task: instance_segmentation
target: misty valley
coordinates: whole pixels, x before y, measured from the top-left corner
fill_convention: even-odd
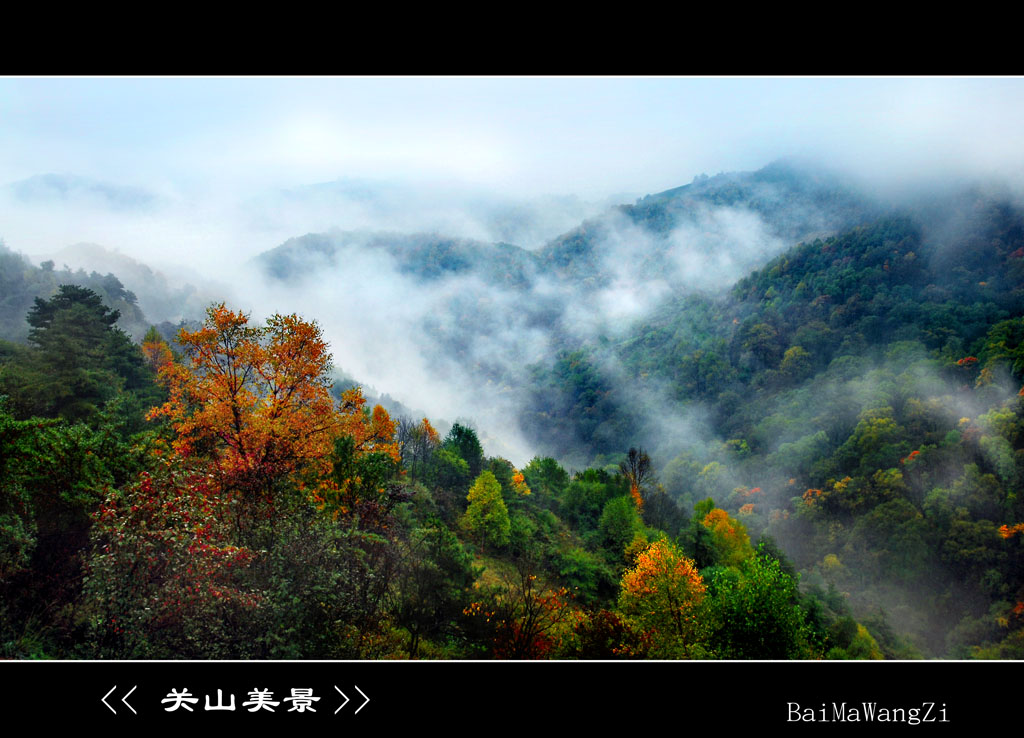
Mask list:
[[[150,263],[99,244],[78,243],[36,260],[13,240],[0,245],[0,659],[1024,659],[1024,203],[1009,186],[985,179],[887,191],[805,162],[782,160],[753,171],[698,177],[686,185],[616,204],[561,200],[484,201],[425,229],[393,217],[391,228],[341,217],[313,233],[298,229],[252,257],[210,274],[167,249]],[[119,217],[148,219],[165,207],[156,193],[48,174],[10,185],[2,194],[32,209],[77,202]],[[287,192],[289,207],[399,210],[409,192],[341,182]],[[273,208],[257,202],[251,211],[269,219]]]

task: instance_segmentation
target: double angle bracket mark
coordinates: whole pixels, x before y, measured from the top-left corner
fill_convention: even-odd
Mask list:
[[[361,710],[368,704],[370,700],[366,694],[355,684],[354,687],[364,699],[364,703],[357,708],[353,714],[357,714]],[[346,700],[337,709],[334,714],[338,714],[349,702],[350,698],[346,695],[335,685],[334,686],[335,690]]]
[[[131,710],[133,714],[138,714],[134,708],[127,702],[127,697],[133,693],[137,687],[135,684],[120,700]],[[101,700],[102,703],[116,715],[116,710],[105,700],[117,689],[117,685],[114,686]]]

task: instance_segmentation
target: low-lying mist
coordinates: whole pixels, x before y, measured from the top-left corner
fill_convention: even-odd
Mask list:
[[[124,188],[77,178],[47,177],[10,185],[0,193],[7,245],[37,258],[118,275],[152,323],[198,320],[207,304],[222,301],[252,312],[256,320],[275,312],[296,312],[321,323],[331,344],[336,366],[343,373],[439,420],[461,418],[473,422],[493,452],[522,465],[535,454],[555,454],[579,466],[591,461],[583,450],[572,454],[572,440],[555,448],[540,441],[542,416],[523,412],[538,367],[551,368],[561,355],[584,346],[596,347],[592,360],[618,404],[647,417],[634,428],[640,437],[621,439],[623,450],[633,443],[658,448],[706,442],[688,411],[677,411],[670,392],[652,379],[637,383],[611,346],[682,294],[721,294],[741,277],[801,239],[820,236],[857,223],[877,210],[871,199],[850,189],[848,181],[818,169],[776,164],[754,173],[698,177],[691,185],[612,207],[567,196],[516,200],[453,185],[431,187],[346,179],[307,187],[265,192],[243,198],[185,196],[168,188]]]
[[[222,300],[262,316],[275,312],[298,312],[323,324],[339,370],[435,417],[472,419],[494,452],[521,464],[537,453],[536,434],[520,427],[523,399],[534,365],[551,365],[558,353],[589,342],[615,340],[667,299],[691,291],[719,291],[786,246],[795,221],[807,230],[806,202],[785,203],[787,182],[756,182],[757,202],[717,202],[715,197],[676,195],[620,207],[583,202],[573,196],[514,200],[453,186],[431,188],[350,179],[237,199],[185,197],[169,189],[123,187],[72,177],[48,176],[11,184],[0,195],[6,218],[4,237],[13,248],[75,268],[114,273],[137,295],[141,309],[153,323],[199,319],[206,304]],[[289,240],[304,233],[322,233],[315,248]],[[629,393],[624,373],[605,365],[603,374],[623,377],[622,395]],[[660,398],[638,406],[665,406]],[[708,188],[706,177],[690,189]]]

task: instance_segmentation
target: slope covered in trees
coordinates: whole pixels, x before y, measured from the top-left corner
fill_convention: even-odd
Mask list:
[[[429,418],[398,416],[368,406],[359,388],[332,391],[330,347],[314,316],[277,315],[260,324],[222,303],[173,337],[152,329],[139,345],[117,326],[120,311],[136,304],[111,274],[93,290],[51,267],[35,268],[8,251],[0,263],[10,341],[0,345],[0,645],[3,655],[122,658],[766,658],[1021,657],[1024,646],[1024,397],[1024,217],[1011,197],[969,188],[887,210],[822,176],[771,166],[757,173],[715,177],[623,207],[533,252],[448,239],[337,234],[295,240],[264,259],[276,277],[302,282],[312,252],[325,264],[344,262],[355,247],[382,253],[415,281],[435,285],[457,279],[500,293],[493,310],[521,307],[531,330],[544,330],[551,353],[539,361],[471,365],[492,380],[490,391],[517,399],[515,421],[539,453],[521,468],[488,453],[475,429],[462,420],[441,434]],[[771,255],[737,281],[687,282],[687,269],[708,265],[754,213],[758,245],[770,236]],[[458,318],[423,324],[435,350],[470,358],[494,311],[474,293],[457,297]],[[610,294],[669,284],[636,319],[581,328],[579,312],[602,307]],[[677,247],[692,225],[721,230],[679,262]],[[637,259],[622,262],[623,244],[635,247]]]
[[[1024,318],[1024,215],[1009,199],[970,189],[927,207],[909,208],[829,238],[798,244],[737,283],[728,295],[684,295],[617,343],[583,346],[537,378],[535,407],[574,407],[557,421],[595,454],[611,452],[610,437],[645,438],[659,458],[666,491],[686,509],[707,495],[784,547],[809,584],[841,590],[861,618],[881,613],[927,655],[1019,655],[1022,603],[1021,552],[1016,530],[1022,474],[1020,327]],[[689,439],[657,432],[672,415],[690,429]],[[597,416],[599,427],[572,420]]]
[[[781,658],[846,653],[831,628],[838,617],[798,590],[769,542],[755,552],[740,523],[708,500],[693,520],[666,501],[648,473],[650,459],[635,449],[618,473],[593,468],[570,476],[555,460],[536,458],[520,471],[505,459],[486,456],[473,430],[457,423],[443,440],[427,420],[393,419],[379,406],[370,412],[357,389],[335,402],[328,391],[329,354],[316,325],[295,316],[273,316],[261,327],[222,305],[213,307],[199,330],[180,332],[175,353],[154,333],[131,353],[149,391],[166,398],[147,413],[149,426],[124,421],[128,382],[114,382],[111,398],[81,397],[96,404],[90,415],[69,417],[51,409],[23,411],[16,387],[0,409],[3,494],[2,638],[5,656],[133,658],[490,657],[497,658],[691,656],[749,656],[730,633],[729,597],[752,597],[778,629],[757,644],[757,655]],[[66,286],[53,302],[38,302],[32,321],[45,314],[89,348],[101,347],[117,331],[96,294]],[[763,568],[790,584],[762,593],[746,592]],[[663,599],[679,610],[653,620],[644,613]],[[58,321],[84,311],[93,321]],[[21,364],[17,357],[3,364],[4,376]],[[85,350],[67,366],[89,361]]]
[[[108,306],[119,312],[119,326],[131,334],[141,338],[148,326],[142,313],[138,306],[135,294],[126,289],[117,277],[109,273],[104,276],[96,272],[87,273],[83,270],[57,269],[52,261],[46,261],[39,267],[35,267],[23,256],[12,251],[0,242],[0,341],[25,341],[30,329],[25,317],[36,298],[49,299],[62,284],[75,285],[87,288],[100,295]]]

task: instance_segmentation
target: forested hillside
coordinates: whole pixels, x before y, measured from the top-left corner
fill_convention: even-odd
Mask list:
[[[45,261],[37,268],[25,258],[0,242],[0,340],[23,342],[28,336],[30,328],[26,316],[36,297],[50,297],[61,284],[71,284],[85,287],[98,294],[110,308],[119,311],[118,323],[125,331],[140,338],[148,328],[145,317],[137,305],[137,296],[125,287],[117,277],[110,273],[102,275],[94,271],[89,273],[82,269],[74,271],[66,267],[58,270],[53,261]]]
[[[610,454],[616,437],[645,437],[664,465],[661,478],[667,492],[686,509],[710,495],[754,530],[777,540],[803,574],[804,582],[835,586],[862,616],[880,611],[927,654],[969,656],[984,641],[993,656],[1018,653],[1022,590],[1020,550],[1014,527],[1022,516],[1018,492],[1022,480],[1021,383],[1024,378],[1024,232],[1021,212],[1007,200],[972,190],[945,201],[941,220],[932,212],[907,209],[831,237],[797,245],[738,282],[728,295],[686,295],[672,301],[620,341],[566,350],[551,370],[541,371],[533,388],[535,419],[550,444],[585,443],[593,453]],[[680,438],[656,437],[672,414],[687,424]]]
[[[408,417],[368,405],[361,390],[333,388],[333,350],[315,315],[274,315],[260,322],[231,305],[217,304],[178,331],[152,329],[119,279],[33,266],[10,250],[1,255],[0,461],[0,650],[10,658],[722,658],[726,659],[1017,658],[1024,656],[1024,345],[1024,210],[999,189],[967,188],[886,204],[824,174],[775,164],[755,173],[718,175],[614,209],[536,250],[429,235],[336,232],[293,239],[258,260],[269,281],[303,289],[344,276],[339,285],[395,279],[414,301],[414,285],[437,297],[409,329],[441,375],[500,404],[536,455],[520,465],[489,453],[467,419],[439,434],[440,418]],[[414,358],[385,346],[395,362]]]

